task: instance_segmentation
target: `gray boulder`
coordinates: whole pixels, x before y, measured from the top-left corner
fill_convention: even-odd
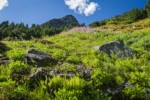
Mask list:
[[[29,50],[28,50],[26,55],[25,56],[25,62],[30,65],[34,64],[38,66],[46,66],[50,64],[52,61],[53,63],[53,60],[51,56],[41,51],[35,50],[36,49],[31,49]]]
[[[100,51],[105,53],[109,56],[112,54],[114,54],[118,57],[120,58],[125,57],[131,57],[133,53],[131,49],[127,46],[125,45],[123,41],[112,41],[114,42],[110,42],[99,46],[95,46],[94,48],[100,50]]]

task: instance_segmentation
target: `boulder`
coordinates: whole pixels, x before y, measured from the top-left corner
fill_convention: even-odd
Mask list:
[[[26,55],[25,56],[25,62],[30,65],[34,64],[38,66],[46,66],[53,62],[53,60],[51,56],[41,51],[35,50],[36,49],[31,49],[29,50],[28,50]]]
[[[100,50],[100,51],[105,53],[109,56],[112,54],[114,54],[118,57],[120,58],[125,57],[131,57],[133,53],[131,49],[126,45],[125,45],[123,41],[112,41],[114,42],[110,42],[99,46],[95,46],[94,48]]]

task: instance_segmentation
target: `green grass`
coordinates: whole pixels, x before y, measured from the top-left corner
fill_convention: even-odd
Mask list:
[[[143,29],[143,30],[130,33],[106,33],[108,32],[87,33],[77,32],[64,34],[60,34],[52,37],[48,37],[41,40],[23,41],[18,41],[4,42],[6,48],[11,48],[2,54],[7,56],[11,59],[11,63],[6,66],[0,66],[0,100],[43,100],[41,99],[48,100],[105,100],[114,99],[113,95],[106,90],[111,89],[122,86],[126,82],[130,83],[133,87],[122,90],[121,95],[124,94],[131,99],[137,99],[149,100],[150,95],[145,92],[150,89],[150,29]],[[55,59],[61,63],[59,64],[44,67],[44,69],[55,68],[63,71],[64,72],[75,72],[76,76],[70,79],[64,78],[58,77],[60,76],[55,76],[51,79],[48,78],[44,81],[41,80],[38,85],[31,89],[27,81],[29,76],[33,69],[38,68],[35,66],[30,66],[23,63],[22,60],[27,51],[30,47],[34,47],[35,49],[40,50],[51,55]],[[101,45],[108,42],[119,40],[123,39],[128,46],[133,49],[134,53],[133,57],[129,58],[120,59],[115,57],[110,58],[105,54],[93,49],[94,46]],[[82,76],[80,76],[78,72],[75,71],[76,67],[82,67],[84,66],[88,69],[94,70],[91,72],[92,80],[88,81],[84,80]]]
[[[97,31],[104,31],[102,30],[107,31],[109,31],[117,33],[130,33],[136,31],[140,31],[142,29],[146,29],[150,28],[150,18],[145,18],[147,19],[143,19],[136,22],[130,23],[130,20],[124,21],[119,24],[113,23],[108,23],[107,25],[101,26],[96,28]]]

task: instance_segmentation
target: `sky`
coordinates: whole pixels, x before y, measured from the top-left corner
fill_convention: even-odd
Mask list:
[[[148,0],[0,0],[0,23],[7,20],[11,22],[19,23],[22,22],[30,25],[34,23],[35,24],[41,24],[51,19],[56,18],[60,18],[66,15],[70,15],[70,14],[76,17],[79,22],[80,23],[84,23],[87,25],[93,22],[102,20],[107,19],[122,13],[127,12],[134,8],[143,8],[145,5],[147,1]]]

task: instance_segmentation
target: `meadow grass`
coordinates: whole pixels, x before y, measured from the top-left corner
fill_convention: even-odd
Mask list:
[[[150,94],[146,93],[150,88],[150,29],[142,29],[144,30],[137,31],[130,33],[122,33],[100,32],[93,33],[77,32],[69,32],[65,34],[61,34],[50,37],[47,37],[41,40],[36,40],[34,39],[30,41],[16,41],[4,42],[6,46],[11,49],[7,51],[2,55],[7,55],[11,60],[10,64],[5,66],[1,65],[0,68],[0,100],[52,100],[99,100],[106,100],[113,99],[113,95],[106,90],[116,88],[122,86],[126,83],[128,83],[132,86],[121,90],[121,93],[127,96],[131,99],[137,99],[149,100]],[[26,53],[26,52],[30,47],[34,47],[35,49],[40,50],[50,55],[55,59],[61,63],[57,65],[52,65],[43,68],[45,69],[54,68],[63,70],[67,72],[66,70],[76,72],[76,66],[82,67],[83,65],[87,68],[92,69],[91,76],[92,80],[86,82],[80,75],[76,74],[76,76],[69,79],[60,77],[56,75],[51,79],[41,80],[36,87],[31,89],[27,81],[32,69],[37,68],[37,66],[30,66],[21,61]],[[122,38],[127,46],[128,45],[134,52],[133,57],[120,59],[115,57],[110,58],[105,54],[99,51],[94,49],[94,46],[101,45],[113,41],[121,40]]]

